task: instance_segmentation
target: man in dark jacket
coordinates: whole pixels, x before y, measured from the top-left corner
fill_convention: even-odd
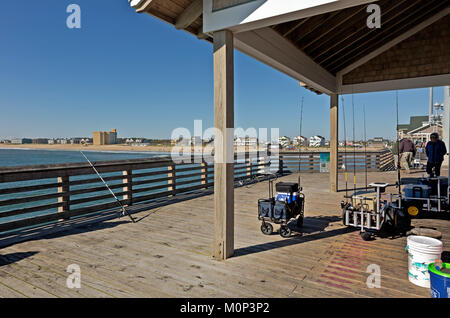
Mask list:
[[[430,136],[430,140],[426,146],[426,153],[428,158],[427,165],[427,173],[432,177],[440,176],[440,170],[442,163],[444,159],[444,155],[448,152],[447,151],[445,144],[439,137],[438,133],[432,133]],[[433,170],[434,167],[434,172]]]
[[[399,156],[400,166],[408,172],[409,172],[412,161],[416,154],[416,148],[414,144],[410,139],[405,137],[400,141],[399,148]]]

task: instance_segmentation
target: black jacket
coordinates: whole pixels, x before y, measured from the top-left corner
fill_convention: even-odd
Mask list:
[[[435,142],[428,142],[426,146],[426,153],[428,158],[428,162],[436,163],[440,163],[444,160],[444,156],[447,152],[447,150],[445,144],[442,140],[438,140]]]

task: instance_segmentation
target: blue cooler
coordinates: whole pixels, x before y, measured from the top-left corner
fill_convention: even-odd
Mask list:
[[[421,184],[409,184],[404,186],[403,190],[406,197],[413,198],[428,198],[430,195],[430,190],[431,190],[430,186]]]
[[[299,192],[295,192],[293,193],[277,193],[277,195],[276,200],[279,201],[286,202],[289,204],[293,202],[297,201],[298,193]]]
[[[450,271],[450,263],[442,263],[442,267],[440,271],[434,266],[434,262],[428,265],[428,270],[430,277],[431,298],[450,298],[450,273],[441,272],[443,268]]]

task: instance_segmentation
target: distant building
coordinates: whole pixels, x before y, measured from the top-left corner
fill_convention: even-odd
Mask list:
[[[325,138],[319,135],[314,136],[310,137],[309,144],[312,147],[316,147],[325,146]]]
[[[294,137],[293,145],[294,144],[296,146],[307,146],[308,144],[308,138],[303,136],[298,136]]]
[[[386,147],[389,145],[390,141],[381,137],[374,137],[374,138],[367,141],[367,143],[369,146],[373,146]]]
[[[398,137],[401,141],[402,138],[409,137],[414,143],[419,144],[425,143],[429,141],[431,133],[436,132],[442,135],[442,123],[438,121],[430,121],[430,116],[411,116],[409,124],[399,124],[397,129],[398,133]]]
[[[26,138],[15,138],[11,140],[11,143],[14,144],[32,144],[32,139]]]
[[[117,142],[117,129],[113,129],[109,132],[103,131],[99,131],[93,132],[93,144],[96,145],[101,145],[116,144]]]
[[[254,137],[237,137],[234,142],[234,145],[237,146],[256,146],[258,143],[258,139]]]
[[[0,139],[0,143],[6,144],[10,144],[11,142],[11,140],[6,139],[2,139],[1,141]]]
[[[290,146],[291,144],[291,140],[290,138],[286,136],[281,136],[283,137],[279,137],[278,142],[281,148],[286,148]]]
[[[49,142],[47,141],[50,141],[46,138],[34,138],[36,139],[32,139],[32,143],[35,144],[48,144]]]

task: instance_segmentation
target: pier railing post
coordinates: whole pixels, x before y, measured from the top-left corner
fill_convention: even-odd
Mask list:
[[[208,180],[208,165],[206,161],[204,160],[202,160],[201,167],[202,167],[201,172],[202,173],[201,178],[202,179],[201,184],[206,186],[203,188],[207,189],[209,187],[207,186]]]
[[[168,172],[169,170],[168,177],[169,178],[171,178],[168,180],[169,188],[168,186],[168,191],[172,191],[172,195],[174,196],[175,195],[176,185],[176,170],[175,172],[176,167],[175,164],[172,164],[168,166]]]
[[[69,213],[70,211],[70,203],[69,205],[70,197],[70,189],[69,176],[65,176],[61,177],[58,177],[56,181],[62,185],[58,187],[58,193],[62,194],[61,195],[58,199],[58,203],[62,203],[62,206],[58,207],[58,212],[65,214],[63,218],[62,219],[66,220],[70,219]]]
[[[133,199],[132,194],[132,170],[124,170],[122,173],[124,177],[123,180],[124,187],[123,188],[123,192],[128,192],[123,197],[124,200],[128,200],[126,201],[126,205],[131,206],[132,204]]]
[[[250,153],[249,154],[248,158],[246,158],[247,164],[246,163],[247,170],[246,168],[247,174],[247,178],[250,179],[252,178],[252,159]]]
[[[283,175],[284,171],[284,167],[283,156],[281,155],[279,155],[279,171],[280,175]]]

